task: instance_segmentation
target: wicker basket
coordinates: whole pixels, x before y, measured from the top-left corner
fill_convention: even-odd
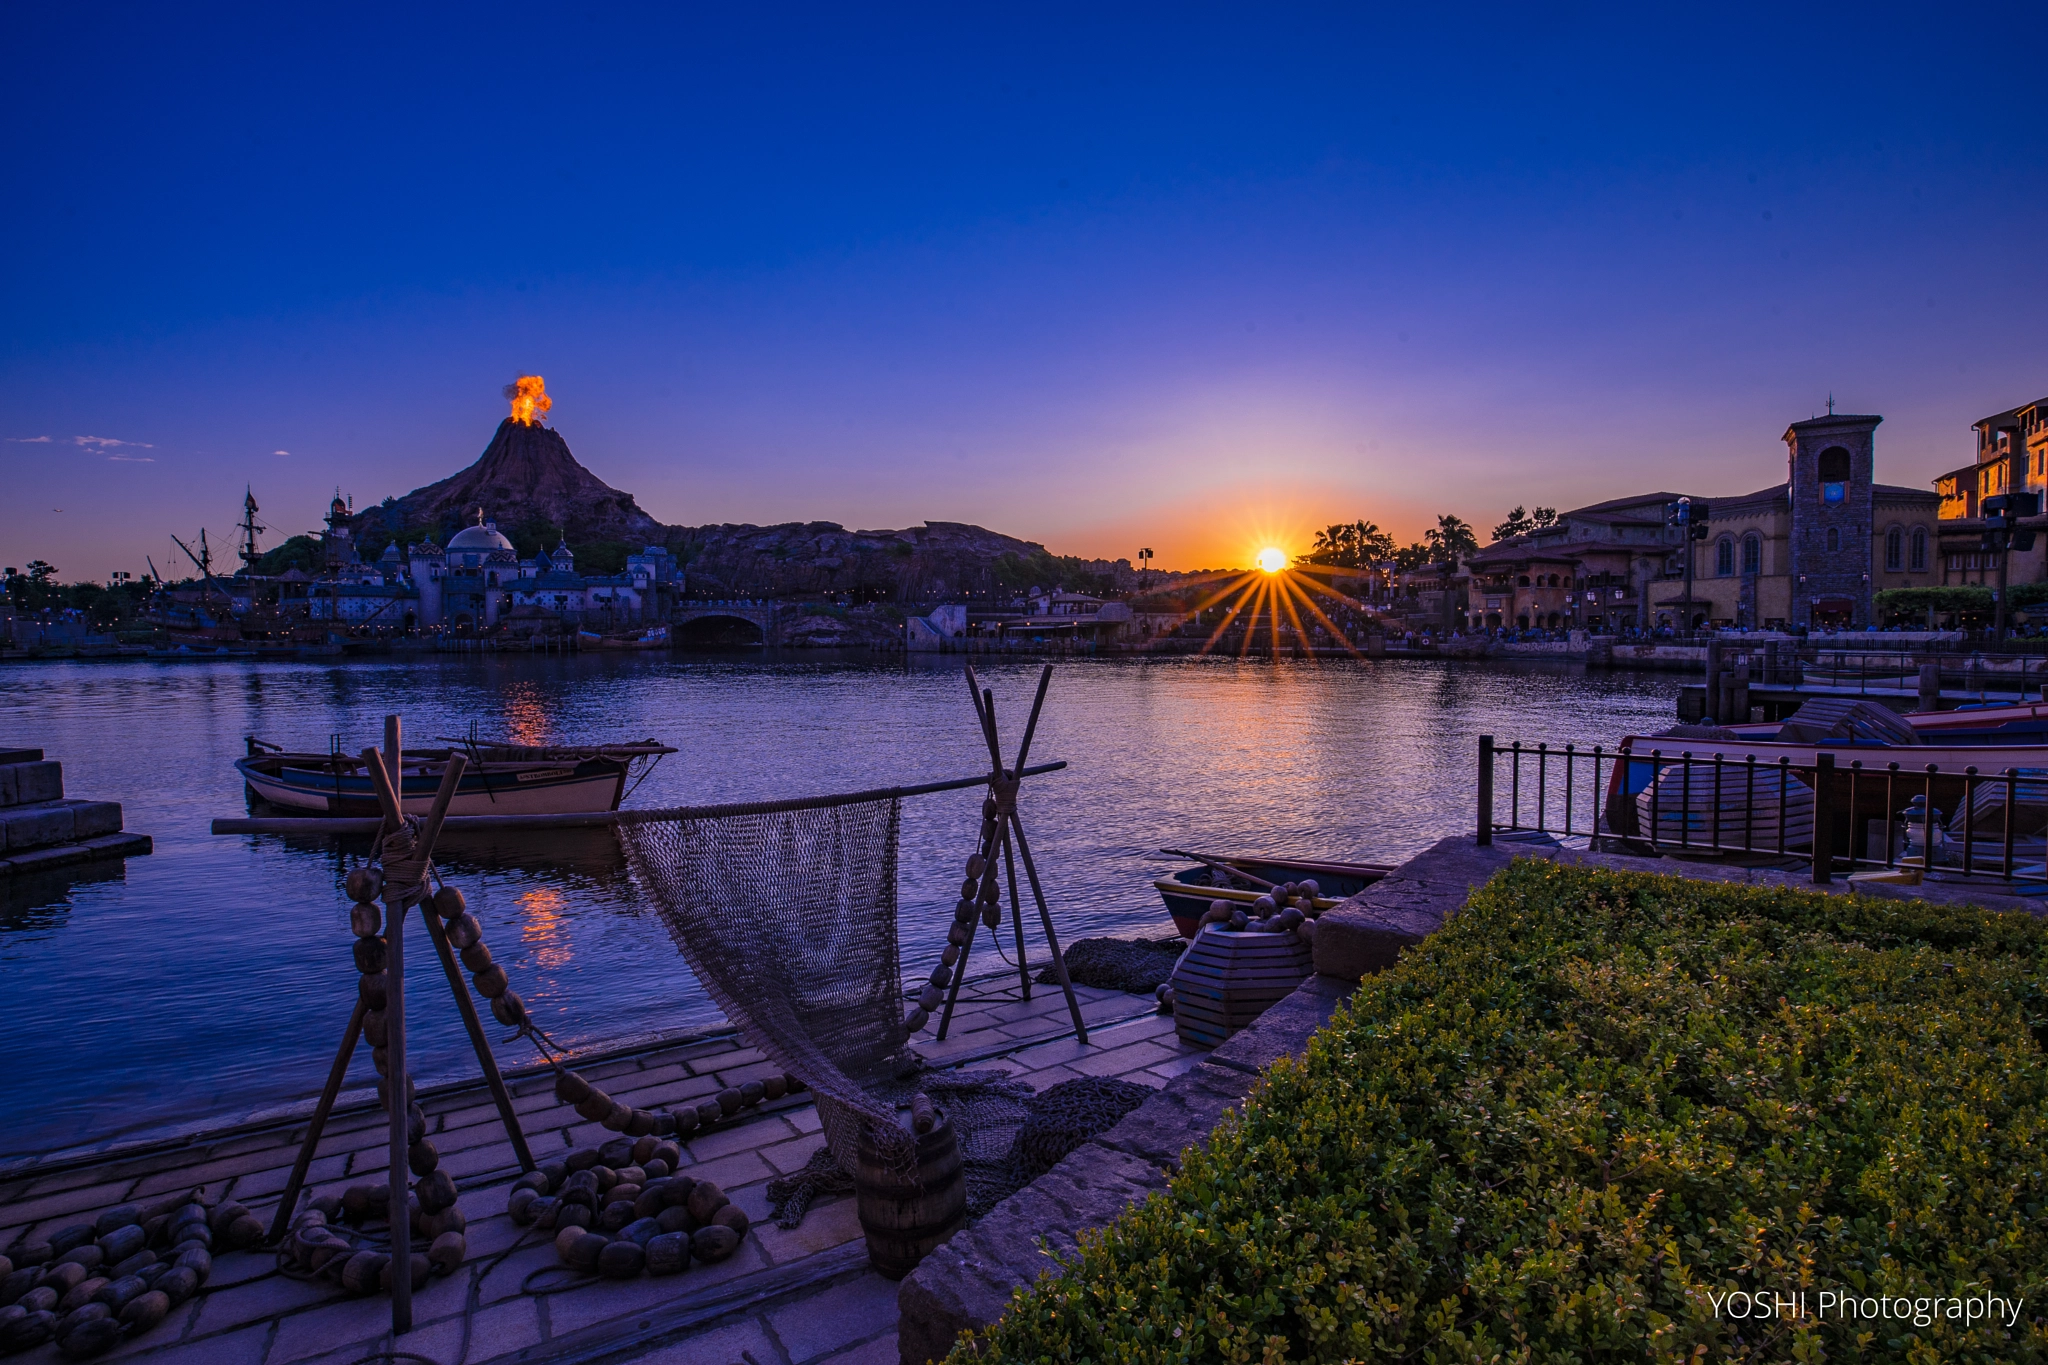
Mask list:
[[[1215,1047],[1251,1023],[1270,1006],[1292,992],[1312,971],[1312,948],[1293,933],[1234,932],[1213,924],[1204,927],[1180,960],[1172,976],[1176,1030],[1182,1042],[1204,1047]]]

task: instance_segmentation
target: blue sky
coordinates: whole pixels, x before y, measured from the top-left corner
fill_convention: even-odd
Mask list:
[[[1968,459],[1971,420],[2048,392],[2040,298],[2048,281],[2044,9],[1391,8],[906,9],[209,8],[75,6],[16,7],[0,123],[6,166],[0,560],[51,559],[68,579],[164,560],[169,532],[226,531],[247,482],[280,532],[311,529],[336,484],[362,502],[405,491],[474,460],[504,410],[499,388],[520,371],[546,376],[556,425],[585,464],[667,522],[828,520],[869,527],[964,519],[1090,556],[1157,548],[1160,568],[1243,563],[1263,540],[1299,546],[1318,523],[1367,516],[1410,538],[1439,510],[1488,526],[1516,503],[1564,506],[1662,485],[1731,494],[1782,478],[1781,430],[1825,405],[1880,413],[1879,478],[1915,484]]]

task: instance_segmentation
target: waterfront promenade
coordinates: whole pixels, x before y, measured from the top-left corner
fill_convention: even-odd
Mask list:
[[[825,1360],[894,1365],[897,1285],[870,1270],[851,1196],[822,1198],[793,1231],[768,1221],[767,1182],[802,1166],[822,1144],[815,1107],[800,1095],[769,1103],[686,1143],[683,1173],[718,1182],[754,1222],[733,1258],[670,1277],[582,1281],[560,1293],[527,1292],[529,1275],[560,1264],[549,1232],[514,1225],[504,1211],[517,1164],[489,1096],[480,1083],[422,1092],[431,1137],[463,1192],[469,1260],[453,1274],[415,1295],[415,1330],[393,1341],[388,1297],[348,1298],[333,1287],[286,1278],[267,1252],[219,1254],[206,1289],[156,1329],[101,1359],[157,1365],[347,1365],[395,1350],[438,1365],[639,1360],[662,1365],[800,1365]],[[268,1222],[304,1134],[304,1115],[251,1120],[175,1142],[43,1158],[0,1172],[0,1246],[92,1218],[102,1209],[195,1185],[243,1203]],[[1115,1077],[1158,1088],[1204,1056],[1182,1044],[1148,997],[1077,986],[1091,1043],[1077,1042],[1059,989],[1039,986],[1022,1002],[1014,973],[970,980],[977,1001],[962,1008],[946,1043],[921,1039],[916,1050],[932,1065],[1006,1071],[1040,1090],[1080,1075]],[[579,1072],[621,1100],[640,1107],[678,1106],[777,1070],[722,1028],[575,1061]],[[381,1109],[360,1091],[329,1122],[308,1182],[314,1193],[337,1193],[349,1183],[384,1178],[389,1135]],[[511,1076],[515,1105],[539,1161],[615,1136],[554,1099],[551,1074],[531,1069]],[[52,1345],[18,1357],[37,1365],[62,1359]]]

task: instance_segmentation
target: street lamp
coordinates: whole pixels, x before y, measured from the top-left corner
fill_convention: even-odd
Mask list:
[[[2023,552],[2032,548],[2035,532],[2019,528],[2021,518],[2040,515],[2041,494],[2034,492],[2017,492],[1997,495],[1983,499],[1981,506],[1985,527],[1981,542],[1983,550],[1996,557],[1998,581],[1995,597],[1994,640],[2003,640],[2006,631],[2009,551]]]
[[[1140,564],[1140,588],[1144,586],[1146,570],[1149,566],[1149,562],[1154,556],[1154,551],[1150,548],[1141,548],[1137,553]]]

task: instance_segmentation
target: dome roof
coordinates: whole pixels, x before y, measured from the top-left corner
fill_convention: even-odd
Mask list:
[[[509,552],[513,550],[511,542],[497,530],[494,523],[481,523],[466,528],[451,537],[447,549],[452,552],[469,552],[503,550]]]

